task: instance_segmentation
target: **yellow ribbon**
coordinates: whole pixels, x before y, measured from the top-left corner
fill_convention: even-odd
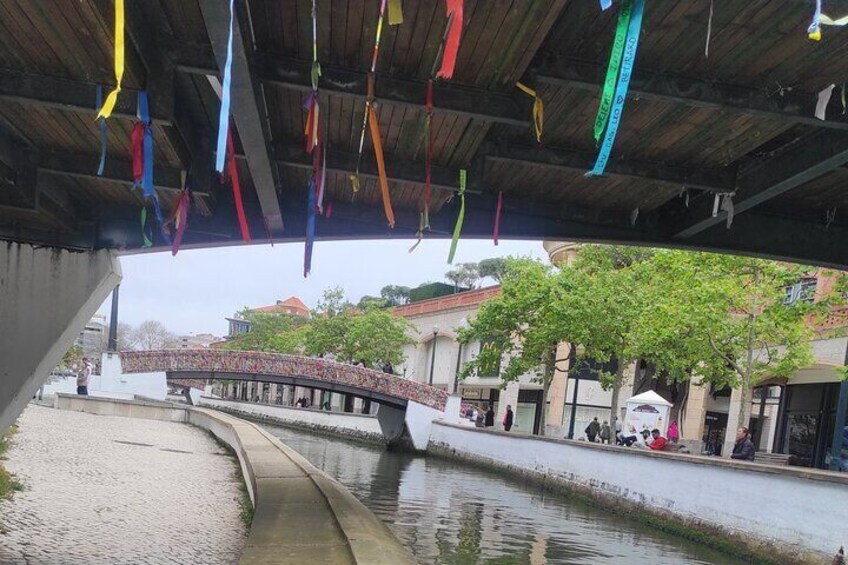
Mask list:
[[[402,0],[388,0],[388,21],[389,25],[398,25],[403,23]]]
[[[536,91],[517,81],[516,86],[525,93],[534,98],[534,102],[532,114],[537,142],[541,142],[541,139],[543,131],[544,111],[544,107],[542,99],[538,97]]]
[[[125,58],[124,23],[125,18],[124,11],[124,0],[115,0],[115,48],[114,59],[116,82],[116,88],[109,93],[96,118],[108,118],[111,114],[117,101],[117,97],[121,90],[122,77],[124,72]]]

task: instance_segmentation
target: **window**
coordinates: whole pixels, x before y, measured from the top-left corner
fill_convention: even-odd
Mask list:
[[[789,305],[795,304],[799,301],[808,302],[813,302],[817,283],[816,277],[805,277],[798,282],[790,286],[786,287],[786,295],[784,299],[784,304]]]
[[[497,378],[500,374],[500,356],[497,359],[480,367],[478,374],[479,377],[484,378]],[[494,346],[493,340],[488,339],[482,341],[480,345],[480,351],[493,348]]]

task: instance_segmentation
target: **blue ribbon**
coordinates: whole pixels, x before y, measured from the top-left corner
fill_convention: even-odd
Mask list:
[[[627,35],[621,69],[616,89],[610,116],[603,143],[601,147],[595,164],[592,170],[586,173],[586,176],[602,175],[608,162],[622,117],[627,94],[637,53],[644,8],[644,0],[635,0]]]
[[[606,10],[610,8],[612,4],[612,0],[600,0],[600,5],[601,9],[605,11]]]
[[[305,244],[304,267],[304,278],[307,277],[311,270],[312,254],[315,232],[315,180],[313,176],[308,189],[306,239]]]
[[[97,173],[98,176],[102,176],[104,171],[107,147],[107,123],[105,118],[100,118],[100,125],[101,151],[99,166]],[[102,107],[102,86],[98,84],[96,94],[96,102],[98,113]]]
[[[230,108],[231,71],[233,50],[233,31],[234,1],[230,0],[229,4],[230,10],[230,14],[229,35],[227,47],[227,56],[224,71],[219,119],[219,125],[217,145],[216,166],[216,171],[222,174],[225,164],[227,136]]]
[[[165,223],[156,192],[154,186],[153,170],[154,156],[153,133],[151,121],[150,122],[148,99],[146,91],[141,90],[138,95],[137,116],[144,127],[143,154],[143,162],[142,190],[145,200],[149,198],[152,202],[155,214],[161,228],[164,239],[170,244],[170,238],[165,229]]]

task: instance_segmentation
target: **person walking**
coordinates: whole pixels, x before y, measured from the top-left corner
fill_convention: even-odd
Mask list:
[[[494,422],[495,414],[492,406],[489,405],[485,415],[485,427],[494,427]]]
[[[503,421],[504,430],[508,432],[510,431],[513,425],[514,419],[514,415],[512,410],[511,405],[507,405],[506,412]]]
[[[737,432],[737,438],[731,456],[732,459],[754,461],[755,457],[755,448],[749,436],[749,431],[747,427],[740,427]]]
[[[587,436],[588,441],[594,443],[600,431],[600,425],[596,416],[589,424],[585,430],[584,430]]]
[[[88,395],[88,384],[92,373],[93,367],[88,357],[83,357],[83,367],[77,377],[77,395]]]
[[[670,443],[677,444],[679,440],[679,430],[678,425],[675,419],[670,425],[668,431],[668,439]]]
[[[600,439],[601,443],[611,444],[610,443],[611,429],[607,421],[604,421],[600,429]]]

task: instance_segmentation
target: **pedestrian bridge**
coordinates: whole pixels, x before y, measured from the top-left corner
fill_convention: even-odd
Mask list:
[[[447,393],[431,386],[374,370],[316,358],[272,353],[217,350],[158,350],[154,351],[129,351],[121,353],[122,372],[126,374],[165,372],[168,381],[181,381],[197,379],[257,381],[306,387],[358,396],[379,403],[378,419],[384,435],[389,443],[393,443],[409,440],[415,449],[426,449],[433,419],[445,419],[449,413],[458,417],[459,403],[455,397],[452,405]]]

